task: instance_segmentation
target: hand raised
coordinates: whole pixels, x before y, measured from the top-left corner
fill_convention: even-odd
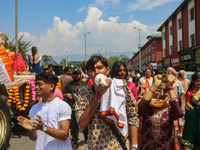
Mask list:
[[[17,118],[19,126],[20,125],[27,130],[31,130],[36,129],[34,126],[34,121],[28,114],[28,118],[22,117],[24,116],[18,116]]]
[[[99,86],[97,86],[94,82],[95,94],[96,99],[97,98],[101,98],[103,95],[111,85],[112,81],[111,79],[108,79],[108,85],[107,86],[103,86],[102,84],[102,80],[100,77],[99,82]]]
[[[155,76],[154,77],[154,84],[156,88],[157,89],[160,85],[162,82],[162,76],[163,75],[159,74]]]
[[[166,78],[167,84],[165,85],[169,88],[172,87],[175,79],[175,78],[176,77],[171,74],[169,74]]]

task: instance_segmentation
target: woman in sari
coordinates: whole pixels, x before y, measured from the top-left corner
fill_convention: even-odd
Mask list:
[[[189,87],[187,92],[186,95],[186,116],[188,112],[192,109],[193,109],[196,104],[199,100],[200,94],[200,74],[198,73],[194,73],[192,76],[192,80]]]
[[[190,110],[190,111],[187,116],[186,118],[186,122],[185,122],[183,135],[181,143],[184,145],[184,150],[200,150],[200,103],[199,101],[195,107],[195,109]]]

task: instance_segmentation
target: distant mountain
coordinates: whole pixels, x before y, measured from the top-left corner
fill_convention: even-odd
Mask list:
[[[107,58],[108,58],[112,56],[113,57],[117,56],[121,58],[125,57],[132,58],[134,52],[133,51],[129,51],[127,52],[116,52],[118,53],[114,52],[107,52],[107,56],[106,57],[104,53],[103,56]],[[85,59],[85,55],[81,54],[82,55],[76,54],[69,54],[68,57],[68,61],[84,61]],[[66,55],[64,53],[63,55],[53,56],[53,58],[58,64],[63,60],[61,59],[66,59]],[[90,56],[92,55],[87,55],[87,60]],[[102,53],[95,53],[98,54],[102,55]]]

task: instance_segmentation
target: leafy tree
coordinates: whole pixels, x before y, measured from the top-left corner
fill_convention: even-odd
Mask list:
[[[59,64],[59,65],[64,66],[66,65],[66,59],[64,57]]]
[[[24,35],[23,35],[19,38],[18,43],[18,49],[19,51],[18,52],[22,54],[23,59],[26,60],[26,59],[28,55],[27,53],[30,49],[30,48],[32,45],[30,41],[28,42],[24,41],[23,38]],[[16,52],[16,47],[15,40],[14,38],[11,42],[9,47],[10,51],[17,53]]]
[[[130,59],[126,56],[122,58],[121,57],[120,61],[126,64],[127,64],[127,63]]]
[[[112,67],[115,62],[120,60],[119,57],[115,57],[117,56],[113,57],[109,57],[108,59],[108,62],[109,68],[113,68]]]
[[[50,55],[44,55],[43,54],[42,59],[44,58],[48,58],[52,59],[54,58]]]

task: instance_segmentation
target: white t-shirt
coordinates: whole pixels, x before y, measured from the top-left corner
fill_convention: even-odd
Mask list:
[[[30,110],[30,116],[34,119],[36,119],[36,115],[40,115],[42,118],[44,124],[51,127],[55,129],[60,129],[59,122],[65,120],[70,120],[71,118],[71,112],[72,114],[71,108],[67,103],[63,101],[58,98],[55,98],[55,99],[49,102],[43,103],[42,101],[34,105]],[[57,139],[51,136],[40,130],[37,130],[37,138],[35,148],[35,150],[72,150],[71,141],[69,135],[68,137],[65,141]]]
[[[180,98],[180,95],[185,93],[184,92],[184,91],[181,83],[178,79],[173,85],[175,93],[178,98]]]

